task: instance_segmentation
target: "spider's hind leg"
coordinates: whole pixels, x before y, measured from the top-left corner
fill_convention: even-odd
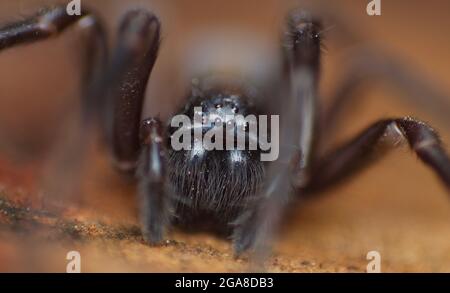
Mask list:
[[[330,187],[344,180],[382,155],[382,151],[391,149],[403,141],[408,143],[413,151],[417,154],[421,161],[430,167],[447,187],[450,191],[450,160],[442,145],[438,136],[432,128],[423,122],[410,118],[404,118],[400,119],[392,119],[382,120],[372,125],[355,138],[335,151],[319,160],[312,168],[311,179],[305,189],[309,191],[320,191]]]
[[[351,111],[362,102],[360,89],[369,87],[382,82],[392,86],[400,90],[401,95],[398,97],[408,103],[415,105],[436,116],[437,118],[450,125],[450,121],[448,113],[450,108],[449,97],[438,88],[434,87],[433,85],[420,70],[412,68],[395,56],[378,48],[370,48],[366,46],[360,46],[347,52],[346,57],[343,63],[345,65],[330,98],[330,105],[321,114],[320,140],[319,147],[324,147],[333,135],[344,122],[345,114],[351,115]]]

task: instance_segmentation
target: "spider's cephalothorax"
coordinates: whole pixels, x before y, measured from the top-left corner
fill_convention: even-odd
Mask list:
[[[384,78],[409,93],[420,93],[427,102],[442,100],[433,96],[434,91],[399,66],[393,58],[364,51],[346,73],[335,95],[329,111],[316,112],[322,27],[319,21],[306,12],[295,11],[289,16],[284,47],[285,70],[272,102],[280,105],[279,157],[277,161],[263,164],[259,159],[259,150],[248,151],[230,150],[208,150],[194,141],[191,150],[172,150],[169,137],[175,130],[165,128],[159,119],[152,118],[141,121],[144,94],[149,76],[157,58],[160,40],[160,22],[153,14],[142,10],[134,10],[127,13],[120,26],[117,44],[111,55],[107,53],[105,31],[95,15],[85,10],[81,16],[69,16],[64,6],[44,10],[29,19],[0,27],[0,50],[58,35],[68,27],[77,25],[84,30],[86,43],[83,68],[83,126],[90,125],[97,116],[103,118],[114,158],[121,170],[135,173],[137,178],[143,237],[150,243],[160,243],[166,229],[172,222],[185,223],[188,218],[200,217],[200,221],[208,223],[215,217],[226,226],[232,223],[234,247],[237,254],[253,247],[263,247],[290,199],[289,194],[300,195],[304,198],[345,179],[382,155],[379,146],[391,148],[406,142],[422,161],[434,170],[446,186],[450,188],[450,160],[434,130],[426,124],[410,117],[383,119],[373,124],[354,138],[330,153],[319,153],[312,148],[317,145],[319,150],[336,126],[341,108],[348,105],[353,92],[368,77]],[[204,119],[215,124],[227,123],[227,114],[259,114],[254,97],[243,86],[239,89],[221,86],[193,89],[181,113],[191,117],[195,115],[195,106],[200,107]],[[200,126],[202,133],[213,126]],[[361,60],[376,60],[376,62],[361,62]]]
[[[259,114],[252,102],[253,97],[249,97],[248,91],[236,87],[228,88],[218,85],[209,84],[207,88],[194,88],[188,100],[189,101],[179,114],[185,115],[194,121],[195,111],[201,110],[198,114],[202,119],[202,123],[188,130],[194,138],[194,128],[199,127],[203,136],[214,127],[222,127],[222,149],[207,150],[201,141],[192,140],[191,149],[176,151],[169,148],[169,158],[168,163],[171,181],[174,187],[175,198],[174,202],[176,215],[186,221],[193,217],[203,219],[211,217],[208,221],[216,221],[223,225],[230,223],[240,214],[259,193],[264,173],[264,165],[260,158],[260,150],[238,149],[236,144],[237,128],[244,129],[246,142],[251,138],[245,121],[240,121],[234,118],[238,116],[245,117]],[[226,149],[226,138],[233,142],[233,150]],[[172,132],[181,128],[175,127],[168,131]],[[227,128],[227,124],[233,126]]]

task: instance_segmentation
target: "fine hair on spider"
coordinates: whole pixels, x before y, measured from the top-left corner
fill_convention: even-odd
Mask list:
[[[318,88],[323,41],[323,33],[330,28],[323,26],[320,20],[308,12],[296,10],[288,15],[282,54],[285,67],[272,99],[279,103],[279,158],[271,163],[260,161],[261,149],[251,150],[207,150],[204,145],[193,142],[190,150],[173,150],[169,139],[177,129],[155,117],[141,117],[147,83],[156,61],[160,47],[161,22],[153,13],[139,8],[126,12],[120,24],[116,44],[111,50],[107,50],[105,29],[97,15],[88,10],[83,10],[80,16],[67,14],[65,7],[51,7],[25,20],[0,27],[0,51],[57,36],[69,27],[82,24],[89,29],[90,37],[86,39],[83,78],[83,124],[98,123],[102,125],[116,167],[125,173],[134,175],[137,181],[139,206],[143,237],[150,244],[157,244],[164,240],[166,230],[174,224],[190,227],[194,223],[198,224],[213,223],[231,237],[236,255],[252,249],[258,252],[264,251],[288,204],[295,198],[313,198],[320,192],[348,178],[384,154],[379,149],[388,150],[402,143],[408,144],[421,161],[431,169],[448,189],[450,185],[450,160],[435,130],[425,123],[410,117],[381,119],[363,130],[355,137],[327,154],[316,152],[333,125],[319,123],[324,117],[333,121],[339,109],[348,104],[351,90],[362,81],[355,72],[350,73],[344,88],[338,95],[327,113],[318,112]],[[273,110],[270,105],[261,105],[258,91],[249,90],[252,86],[230,78],[205,77],[186,94],[185,104],[180,107],[178,113],[193,118],[196,106],[202,109],[202,115],[211,119],[223,115],[270,114]],[[366,74],[374,70],[372,66],[359,66],[357,74]],[[400,80],[404,71],[398,70],[392,72],[394,81]],[[211,126],[202,124],[202,131],[209,131]],[[380,58],[380,66],[389,59]]]

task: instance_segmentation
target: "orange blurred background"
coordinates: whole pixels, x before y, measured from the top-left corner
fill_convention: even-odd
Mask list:
[[[184,73],[186,46],[203,35],[232,30],[253,35],[261,41],[265,49],[277,57],[285,13],[292,7],[309,7],[329,18],[330,29],[327,33],[327,49],[324,57],[321,90],[324,96],[328,96],[337,77],[342,75],[339,57],[349,48],[359,43],[374,43],[397,56],[411,67],[422,73],[435,86],[450,96],[450,38],[446,28],[450,27],[450,2],[439,0],[426,1],[414,0],[382,1],[382,16],[370,17],[366,14],[367,0],[330,1],[228,0],[195,0],[143,1],[90,0],[81,2],[94,8],[106,23],[112,39],[121,16],[126,10],[136,6],[152,10],[160,16],[163,26],[163,45],[147,91],[146,115],[161,113],[165,118],[181,103],[187,79]],[[394,151],[370,169],[364,171],[347,184],[327,192],[325,196],[300,208],[284,229],[275,249],[281,261],[272,269],[278,271],[361,271],[365,269],[365,255],[371,250],[381,251],[385,271],[450,271],[450,204],[445,190],[432,173],[406,150]],[[29,167],[39,169],[45,156],[50,156],[56,133],[76,109],[76,102],[79,97],[78,80],[77,36],[74,29],[59,38],[33,45],[0,52],[0,159],[11,163],[11,172],[20,173]],[[220,258],[187,257],[185,267],[167,261],[173,253],[181,259],[186,252],[148,249],[144,245],[108,244],[106,252],[90,244],[76,244],[97,262],[87,261],[86,271],[202,271],[209,268],[215,271],[240,271],[243,265],[232,260],[227,243],[207,235],[194,236],[176,232],[170,238],[180,239],[190,245],[210,245],[222,253]],[[132,187],[128,187],[108,166],[105,160],[100,159],[99,167],[93,166],[85,179],[87,187],[80,213],[72,214],[79,219],[105,218],[114,223],[136,223],[136,209]],[[439,130],[445,142],[450,142],[449,126],[441,118],[401,99],[401,93],[390,87],[366,87],[360,99],[368,100],[349,117],[338,137],[338,142],[349,138],[374,121],[383,117],[413,115],[429,122]],[[0,23],[12,21],[34,12],[40,7],[62,1],[18,0],[0,0]],[[0,271],[58,271],[63,265],[56,260],[45,264],[38,252],[28,252],[26,256],[36,260],[31,268],[16,259],[0,264]],[[21,189],[20,182],[10,183],[8,165],[0,166],[0,185],[9,190]],[[12,240],[0,233],[0,247],[7,247],[3,253],[21,253]],[[343,25],[354,33],[357,42],[343,38]],[[112,262],[106,260],[111,254],[120,259]],[[46,244],[42,244],[42,250],[53,250]],[[66,243],[55,251],[65,251]]]

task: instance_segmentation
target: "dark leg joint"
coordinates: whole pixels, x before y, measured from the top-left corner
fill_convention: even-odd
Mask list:
[[[448,188],[450,189],[450,160],[446,152],[443,147],[438,135],[430,126],[420,121],[410,118],[403,119],[400,119],[395,122],[404,134],[408,141],[411,148],[418,156],[422,161],[434,170]]]

